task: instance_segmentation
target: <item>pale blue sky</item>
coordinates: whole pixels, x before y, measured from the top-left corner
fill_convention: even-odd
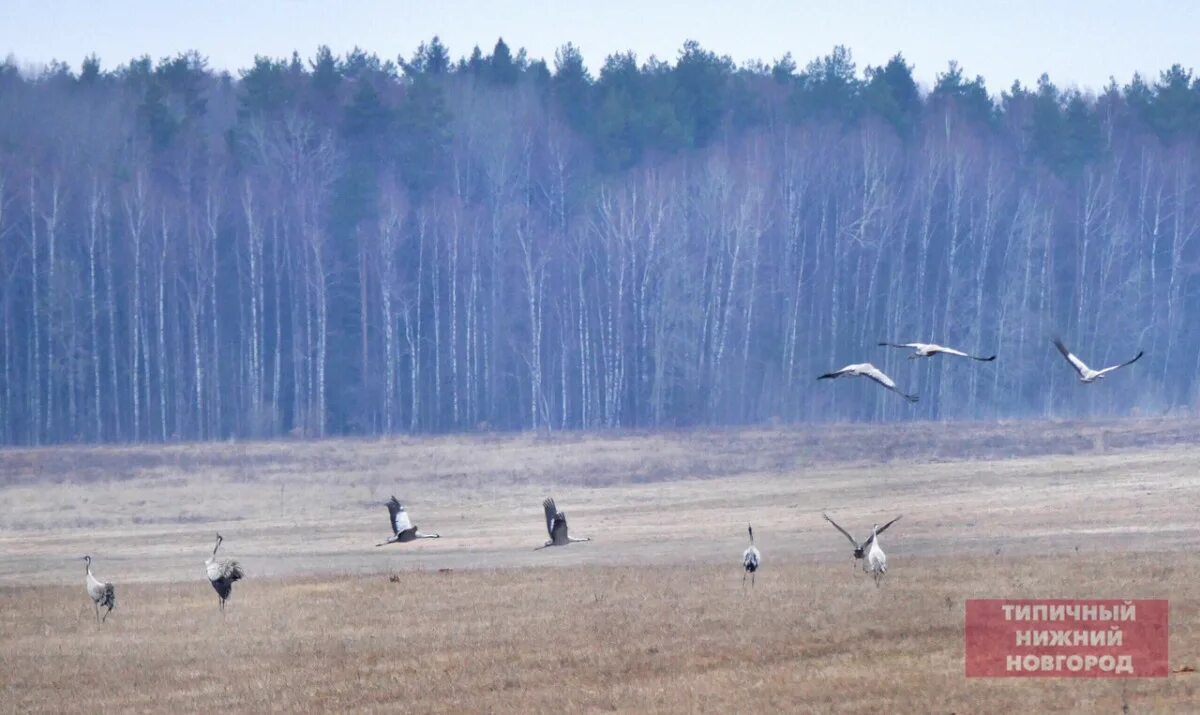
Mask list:
[[[671,60],[688,38],[739,62],[754,59],[770,61],[790,51],[800,65],[842,43],[850,48],[859,67],[881,64],[899,50],[914,65],[918,81],[928,87],[950,59],[957,59],[969,75],[982,74],[994,94],[1016,79],[1031,85],[1044,70],[1061,86],[1100,89],[1112,75],[1124,84],[1136,70],[1153,76],[1176,61],[1189,68],[1200,65],[1200,2],[1088,0],[1073,2],[1010,0],[1006,2],[932,1],[743,2],[624,0],[581,2],[538,0],[431,2],[352,0],[321,2],[314,0],[0,0],[0,56],[13,55],[26,66],[60,58],[77,68],[82,57],[94,50],[108,69],[144,53],[157,59],[187,49],[199,49],[215,68],[234,70],[249,66],[255,54],[288,57],[294,49],[309,58],[320,43],[340,54],[356,45],[387,58],[410,55],[420,42],[438,34],[457,58],[478,44],[488,52],[498,37],[552,63],[555,48],[570,40],[580,47],[594,74],[609,53],[630,49],[644,59],[652,54]]]

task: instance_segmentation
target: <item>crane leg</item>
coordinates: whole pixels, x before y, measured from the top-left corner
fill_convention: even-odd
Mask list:
[[[746,574],[745,570],[743,574],[743,578],[742,585],[744,589]]]
[[[111,612],[112,608],[110,606],[106,611],[101,620],[102,623],[106,622],[107,615]]]
[[[752,586],[752,587],[755,586],[756,582],[756,572],[751,574]]]
[[[98,603],[94,602],[95,614],[97,622],[100,622],[100,616],[98,607]]]

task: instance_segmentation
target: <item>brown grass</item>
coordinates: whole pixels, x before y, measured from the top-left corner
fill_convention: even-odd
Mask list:
[[[895,712],[1121,712],[1195,712],[1198,676],[1183,674],[1156,681],[967,681],[962,660],[963,600],[970,597],[1164,597],[1171,600],[1171,666],[1200,665],[1197,570],[1195,509],[1200,500],[1196,423],[1141,421],[1089,424],[842,426],[540,437],[531,435],[0,451],[0,711],[138,710],[506,712],[576,711]],[[850,569],[847,543],[819,517],[828,510],[856,532],[903,512],[884,540],[892,568],[881,590]],[[223,622],[202,570],[217,529],[227,537],[223,550],[248,568]],[[393,492],[408,502],[415,522],[445,538],[376,549],[386,530],[382,501]],[[573,534],[594,536],[592,543],[534,552],[545,537],[539,500],[548,493],[570,514]],[[117,585],[118,608],[101,628],[83,591],[83,553],[93,554],[97,574]],[[751,520],[766,561],[756,590],[743,595],[737,562]]]
[[[737,566],[583,567],[402,573],[397,583],[385,576],[246,581],[222,621],[206,583],[131,585],[122,590],[119,607],[102,627],[96,624],[80,587],[4,588],[0,679],[6,710],[36,712],[147,710],[166,712],[221,710],[245,711],[572,712],[1120,712],[1123,696],[1133,712],[1191,712],[1200,700],[1200,676],[1135,681],[966,679],[963,675],[963,599],[971,597],[1098,596],[1153,597],[1171,594],[1171,666],[1200,663],[1200,609],[1193,575],[1200,559],[1151,555],[1071,558],[896,559],[882,589],[846,563],[766,562],[756,588],[743,591]]]

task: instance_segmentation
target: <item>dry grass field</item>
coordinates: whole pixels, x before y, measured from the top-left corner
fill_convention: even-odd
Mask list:
[[[1138,421],[1094,424],[832,426],[642,434],[483,436],[402,440],[3,450],[0,460],[0,710],[14,712],[161,711],[664,712],[1124,712],[1197,712],[1200,673],[1153,680],[967,680],[963,675],[963,601],[973,597],[1165,597],[1171,600],[1171,667],[1200,666],[1200,561],[1196,509],[1200,501],[1200,424]],[[881,589],[850,566],[848,544],[820,518],[824,510],[856,532],[901,512],[905,517],[882,538],[891,569]],[[202,570],[216,530],[227,537],[222,554],[241,559],[247,570],[223,619]],[[387,534],[383,501],[393,493],[408,503],[415,522],[444,538],[375,549]],[[534,552],[545,538],[539,501],[553,494],[578,533],[594,542]],[[118,605],[105,625],[96,625],[83,586],[83,553],[92,554],[96,573],[117,585]],[[743,590],[738,562],[749,520],[765,557],[756,588]]]

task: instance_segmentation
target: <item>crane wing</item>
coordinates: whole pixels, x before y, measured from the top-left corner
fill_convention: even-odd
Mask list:
[[[1054,338],[1053,343],[1058,350],[1072,366],[1081,377],[1089,368],[1077,357],[1070,352],[1059,338]]]
[[[862,548],[868,548],[873,542],[877,533],[881,533],[901,518],[902,514],[898,516],[886,523],[877,530],[877,532],[873,532],[862,544]]]
[[[390,517],[390,525],[396,535],[411,528],[412,524],[407,512],[401,503],[393,495],[391,499],[387,504]]]
[[[898,516],[886,523],[881,527],[877,531],[881,533],[890,527],[894,523],[902,518],[902,515],[898,515]]]
[[[553,540],[556,526],[556,521],[559,517],[554,500],[551,498],[546,498],[543,503],[548,534]]]
[[[244,577],[244,571],[237,560],[229,560],[222,563],[224,577],[231,582],[239,580]]]
[[[919,398],[915,395],[910,395],[899,390],[893,380],[876,367],[868,363],[861,370],[860,374],[871,379],[887,389],[896,393],[902,396],[910,402],[916,402]]]
[[[973,357],[968,354],[959,350],[939,345],[936,345],[932,348],[934,352],[938,352],[953,356],[966,357]]]
[[[875,381],[889,390],[895,390],[896,386],[893,380],[880,370],[869,363],[862,372],[863,375]]]
[[[995,354],[986,357],[974,355],[955,349],[937,345],[933,347],[936,352],[941,352],[950,355],[967,358],[979,361],[993,361],[997,358]]]
[[[832,379],[840,377],[847,373],[850,369],[850,365],[839,370],[827,373],[821,375],[816,379]]]
[[[833,520],[826,514],[823,514],[823,517],[847,538],[850,542],[853,545],[857,548],[860,546],[851,534],[844,529]]]
[[[1135,362],[1144,355],[1144,351],[1139,351],[1137,355],[1131,359],[1127,361],[1114,366],[1108,367],[1098,372],[1098,374],[1102,375],[1113,371],[1125,366],[1127,366]]]

